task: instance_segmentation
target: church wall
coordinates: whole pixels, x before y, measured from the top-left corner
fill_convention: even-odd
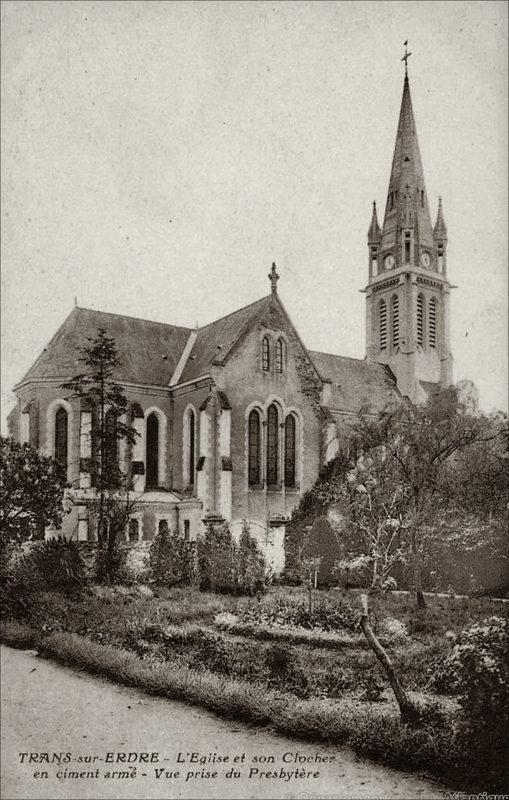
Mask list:
[[[318,475],[320,460],[320,423],[318,417],[318,402],[308,386],[309,376],[299,362],[304,358],[300,345],[282,313],[276,313],[269,328],[267,323],[258,325],[236,349],[230,356],[225,367],[215,367],[214,378],[219,388],[224,390],[232,407],[231,421],[232,495],[232,518],[234,523],[244,518],[261,525],[258,530],[253,525],[253,533],[264,534],[268,517],[288,517],[299,501],[301,493],[311,487]],[[283,480],[280,488],[269,489],[264,485],[257,489],[248,487],[247,418],[253,407],[261,408],[263,416],[272,400],[281,406],[283,415],[292,410],[299,419],[297,443],[297,474],[298,488],[285,488]],[[275,372],[275,342],[281,334],[286,342],[286,356],[282,374]],[[271,369],[267,372],[262,369],[262,338],[268,334],[271,342]],[[302,383],[307,389],[308,393],[304,393]]]
[[[188,489],[189,483],[184,477],[184,415],[187,409],[192,407],[195,415],[195,428],[196,432],[195,443],[195,465],[197,465],[200,452],[200,406],[209,394],[210,385],[202,385],[197,388],[193,385],[176,389],[173,400],[173,428],[172,432],[174,461],[173,462],[173,483],[172,488],[179,492],[183,492]],[[197,475],[195,474],[194,494],[196,494],[197,484]]]

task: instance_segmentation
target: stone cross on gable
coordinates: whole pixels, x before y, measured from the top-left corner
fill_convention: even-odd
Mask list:
[[[268,275],[269,279],[271,283],[271,291],[274,295],[277,291],[277,282],[280,276],[277,272],[275,263],[273,261],[271,271]]]

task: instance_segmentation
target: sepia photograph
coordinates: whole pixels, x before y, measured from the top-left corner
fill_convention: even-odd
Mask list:
[[[1,0],[1,433],[0,498],[1,796],[3,800],[220,800],[501,800],[509,797],[508,2],[497,0]]]

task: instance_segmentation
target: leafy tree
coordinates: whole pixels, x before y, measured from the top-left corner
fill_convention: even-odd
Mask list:
[[[252,594],[263,589],[266,581],[267,566],[263,555],[258,546],[256,539],[251,533],[248,524],[244,520],[238,544],[237,555],[237,582],[239,587],[243,593]]]
[[[323,586],[335,583],[334,568],[335,562],[343,556],[343,550],[340,535],[337,528],[326,515],[320,515],[313,523],[306,532],[300,554],[301,566],[303,561],[309,559],[318,559],[318,565],[316,573],[313,577],[313,584],[317,583]]]
[[[194,573],[195,545],[177,533],[169,530],[167,526],[160,526],[150,546],[149,559],[151,577],[155,584],[164,586],[185,585],[191,585]]]
[[[443,498],[443,482],[452,457],[463,449],[479,443],[497,439],[502,433],[501,427],[493,427],[492,420],[483,415],[469,413],[469,409],[458,400],[458,392],[453,386],[433,396],[422,406],[415,406],[408,402],[402,401],[385,410],[374,420],[361,412],[355,431],[358,443],[367,454],[379,453],[383,455],[388,466],[396,471],[402,486],[402,500],[400,504],[400,512],[402,516],[402,530],[406,531],[412,556],[414,584],[419,607],[425,606],[422,584],[422,556],[423,536],[426,526],[434,518]]]
[[[200,588],[205,590],[232,593],[246,593],[251,594],[264,588],[266,581],[267,568],[263,555],[259,549],[256,540],[251,534],[248,525],[244,524],[238,544],[233,536],[227,524],[206,523],[205,531],[197,539],[197,560]]]
[[[94,421],[91,432],[93,461],[93,481],[97,491],[97,498],[92,503],[92,513],[97,522],[98,552],[98,578],[111,580],[115,571],[117,535],[124,530],[134,509],[136,502],[131,493],[132,485],[131,477],[121,471],[118,459],[118,444],[121,439],[131,446],[136,441],[137,431],[123,419],[128,411],[128,402],[122,387],[112,378],[120,362],[114,338],[108,336],[105,330],[100,328],[95,338],[88,338],[89,344],[79,348],[79,359],[86,368],[60,387],[70,392],[70,397],[78,399],[92,408]]]
[[[237,587],[236,572],[237,553],[238,547],[228,526],[223,524],[206,523],[205,530],[197,539],[197,554],[200,589],[204,590],[234,593]]]
[[[351,543],[355,543],[355,547],[347,556],[337,562],[337,567],[345,571],[369,569],[371,574],[370,580],[372,592],[396,584],[392,573],[395,566],[405,560],[402,538],[402,527],[406,498],[405,486],[400,479],[398,465],[387,457],[386,451],[382,448],[374,448],[360,456],[346,475],[346,481],[342,490],[348,499],[347,505],[348,513],[347,521]]]
[[[63,502],[66,477],[60,465],[52,458],[42,455],[28,444],[18,444],[12,438],[1,437],[0,444],[1,457],[0,472],[0,502],[1,506],[0,525],[0,538],[2,546],[12,541],[18,543],[28,539],[43,538],[45,527],[59,528],[64,513]]]

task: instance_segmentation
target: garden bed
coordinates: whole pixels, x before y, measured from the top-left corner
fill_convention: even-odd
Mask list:
[[[358,753],[401,767],[425,771],[464,784],[466,757],[456,739],[460,728],[457,703],[447,687],[432,686],[429,681],[437,663],[449,652],[456,633],[470,623],[502,610],[486,600],[431,599],[426,612],[414,610],[407,597],[384,596],[373,599],[373,623],[385,643],[402,683],[419,704],[429,706],[420,729],[401,725],[396,704],[374,656],[356,629],[356,616],[350,612],[358,601],[336,591],[315,593],[316,618],[309,615],[306,595],[300,590],[274,589],[261,600],[209,594],[187,589],[170,589],[160,593],[141,587],[92,587],[72,596],[49,591],[14,599],[11,608],[11,620],[1,625],[1,639],[10,645],[34,649],[68,663],[165,697],[177,697],[203,706],[220,714],[268,725],[287,735],[350,744]],[[322,628],[324,618],[330,629]],[[336,614],[327,613],[335,605]]]

